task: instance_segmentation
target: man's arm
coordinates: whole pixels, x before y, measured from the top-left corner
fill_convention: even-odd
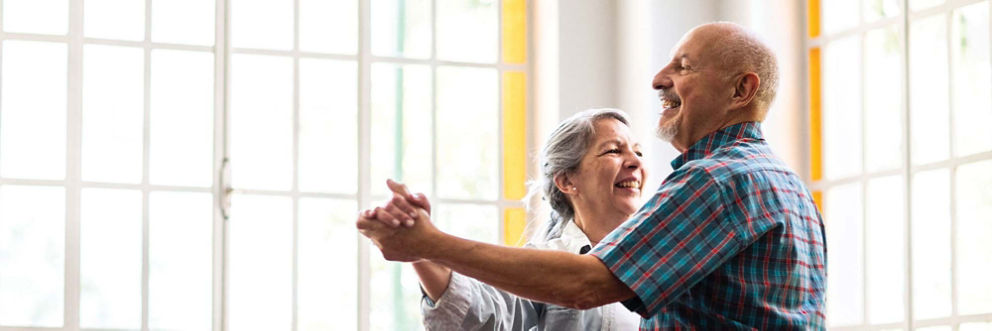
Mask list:
[[[614,276],[610,270],[596,257],[589,255],[579,255],[567,252],[507,247],[477,242],[441,233],[440,237],[431,248],[425,251],[424,258],[437,262],[465,275],[522,297],[576,309],[586,309],[631,298],[636,295],[627,286]],[[421,218],[416,223],[425,222]]]

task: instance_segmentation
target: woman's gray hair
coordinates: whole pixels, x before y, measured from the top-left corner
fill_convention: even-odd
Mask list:
[[[626,113],[618,109],[602,108],[600,109],[589,109],[578,113],[561,122],[557,128],[553,131],[547,141],[539,159],[539,178],[530,183],[530,191],[528,196],[539,193],[543,193],[543,199],[547,201],[552,209],[551,216],[544,235],[544,240],[560,231],[563,224],[573,218],[575,211],[567,196],[555,185],[555,177],[576,171],[589,146],[590,140],[595,134],[595,122],[602,119],[614,119],[626,125],[630,126]]]

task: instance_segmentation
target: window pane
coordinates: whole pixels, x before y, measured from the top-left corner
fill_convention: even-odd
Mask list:
[[[145,39],[145,1],[141,0],[85,0],[84,5],[84,31],[86,37],[93,38],[132,40],[138,41]]]
[[[492,63],[497,61],[498,50],[497,45],[497,2],[490,0],[436,0],[437,23],[437,55],[439,59],[457,61]]]
[[[353,62],[310,59],[300,59],[299,122],[299,186],[300,190],[353,194],[357,192],[357,125],[357,65]]]
[[[899,29],[894,25],[889,27],[867,32],[865,38],[865,112],[866,120],[865,154],[867,171],[894,169],[901,165],[903,156],[902,106],[903,102],[902,63],[901,58],[902,48],[899,38]]]
[[[840,0],[838,1],[821,1],[822,17],[823,28],[825,33],[830,34],[842,31],[853,27],[860,23],[857,15],[859,8],[860,1],[856,0]]]
[[[825,47],[823,53],[823,131],[824,174],[827,179],[835,179],[859,174],[862,168],[862,138],[861,91],[860,80],[855,78],[860,76],[860,38],[855,36],[832,42]]]
[[[292,186],[292,145],[293,125],[292,120],[293,98],[293,67],[291,58],[267,56],[234,54],[233,58],[231,87],[232,101],[230,120],[231,136],[230,149],[233,185],[238,188],[276,189],[289,190]]]
[[[298,325],[300,330],[357,330],[357,311],[357,233],[354,228],[357,205],[354,201],[340,201],[310,198],[300,199],[298,233]]]
[[[299,48],[304,51],[355,54],[357,49],[358,31],[358,9],[356,0],[299,0]]]
[[[911,10],[916,11],[929,8],[944,3],[944,0],[909,0]]]
[[[150,180],[152,184],[210,187],[213,179],[214,91],[213,53],[155,49],[151,55],[150,148]]]
[[[903,176],[889,176],[868,181],[866,206],[867,241],[867,287],[869,322],[873,324],[893,323],[903,321],[905,304],[904,289],[906,269],[905,262],[905,209]]]
[[[156,42],[202,45],[209,46],[214,44],[215,24],[215,9],[216,3],[212,1],[192,0],[152,0],[152,40]]]
[[[893,17],[899,15],[901,12],[899,0],[865,0],[864,5],[864,17],[866,22],[872,22],[884,18]]]
[[[497,177],[498,152],[497,147],[497,130],[499,119],[497,110],[498,100],[497,72],[492,69],[442,67],[437,69],[437,97],[438,107],[437,112],[438,194],[445,198],[496,199],[498,194]]]
[[[84,49],[83,64],[82,161],[82,176],[85,181],[140,183],[142,179],[142,162],[144,115],[144,51],[139,48],[93,45],[86,45]]]
[[[371,293],[370,330],[377,331],[408,330],[423,330],[422,317],[420,311],[421,292],[418,277],[409,264],[384,261],[380,252],[374,245],[370,245],[370,266],[371,272],[370,281]]]
[[[371,40],[373,54],[381,56],[397,56],[417,58],[429,58],[431,51],[431,1],[425,0],[371,0]]]
[[[432,190],[432,160],[431,133],[432,127],[431,72],[429,66],[413,65],[400,66],[391,64],[373,63],[372,68],[372,92],[371,145],[375,147],[371,151],[371,193],[378,195],[390,194],[385,182],[387,178],[397,179],[405,183],[412,192],[421,192],[429,195]]]
[[[856,325],[863,321],[863,302],[864,286],[863,281],[864,269],[863,256],[862,191],[861,184],[855,183],[836,187],[825,192],[824,211],[826,232],[830,234],[827,238],[830,249],[830,262],[828,266],[828,285],[827,314],[830,326]]]
[[[936,327],[917,328],[914,330],[921,331],[952,331],[952,328],[949,326],[934,326]]]
[[[949,154],[949,126],[948,97],[946,16],[938,15],[911,23],[910,39],[910,111],[912,132],[926,132],[926,134],[913,134],[911,140],[913,164],[921,164],[946,159]]]
[[[992,323],[964,323],[960,325],[959,331],[992,331]]]
[[[956,189],[957,241],[956,251],[958,259],[957,279],[959,304],[958,309],[959,314],[971,314],[992,313],[992,284],[988,280],[988,275],[992,274],[992,247],[989,243],[989,238],[992,238],[992,223],[989,218],[992,213],[992,161],[982,161],[961,166],[957,169],[956,180]]]
[[[171,192],[151,192],[149,198],[149,276],[148,321],[150,329],[197,330],[210,330],[212,326],[212,300],[213,216],[212,195],[207,193]]]
[[[232,47],[240,48],[273,49],[286,50],[291,50],[293,46],[294,14],[292,1],[230,0],[231,32]]]
[[[59,187],[7,186],[0,186],[0,325],[9,325],[39,327],[61,327],[63,323],[63,307],[65,250],[64,246],[66,217],[64,188]]]
[[[446,233],[473,240],[495,244],[499,244],[499,235],[498,231],[500,227],[498,207],[485,205],[457,204],[438,204],[434,213],[438,216],[435,218],[437,227]]]
[[[293,243],[292,201],[287,197],[282,197],[251,195],[234,195],[232,202],[232,214],[228,227],[228,271],[227,312],[231,330],[286,330],[291,328],[292,322],[293,291],[292,287]]]
[[[66,45],[57,43],[3,40],[0,101],[0,173],[4,177],[13,177],[47,179],[61,179],[65,177],[67,63]]]
[[[992,130],[988,130],[987,124],[992,122],[992,97],[988,91],[992,91],[992,68],[990,68],[989,43],[989,8],[988,1],[956,9],[952,24],[952,51],[954,86],[953,95],[954,115],[954,146],[956,155],[966,155],[984,151],[992,150]]]
[[[134,190],[102,189],[83,189],[81,194],[80,245],[80,325],[84,328],[109,328],[132,329],[140,328],[142,316],[141,306],[142,282],[142,196],[140,191]]]
[[[68,0],[3,0],[3,23],[4,31],[9,32],[52,34],[63,35],[67,33],[68,25]]]
[[[950,192],[950,172],[945,169],[917,173],[913,178],[912,207],[912,235],[913,273],[914,318],[925,319],[949,316],[951,312],[951,239],[950,216],[951,209]]]

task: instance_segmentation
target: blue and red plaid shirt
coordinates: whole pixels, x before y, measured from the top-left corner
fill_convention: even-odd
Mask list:
[[[826,246],[822,219],[809,192],[798,176],[774,156],[762,136],[758,122],[745,122],[720,129],[698,141],[672,163],[674,170],[640,211],[601,241],[592,251],[618,278],[638,295],[624,304],[642,316],[641,329],[823,329],[825,324]]]

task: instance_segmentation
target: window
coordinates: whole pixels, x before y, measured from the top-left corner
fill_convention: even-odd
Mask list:
[[[992,218],[992,132],[982,127],[992,120],[992,77],[990,49],[989,1],[925,0],[811,1],[807,2],[809,29],[810,126],[811,186],[825,214],[829,249],[828,324],[836,329],[894,329],[967,330],[992,328],[992,290],[986,276],[992,269]]]
[[[319,330],[339,329],[384,330],[419,328],[420,291],[408,266],[386,262],[353,228],[356,211],[389,198],[384,179],[397,178],[432,199],[437,226],[456,234],[495,243],[518,244],[524,218],[523,202],[528,136],[527,8],[524,0],[201,1],[197,0],[1,0],[0,13],[0,330],[42,327],[66,329]]]

